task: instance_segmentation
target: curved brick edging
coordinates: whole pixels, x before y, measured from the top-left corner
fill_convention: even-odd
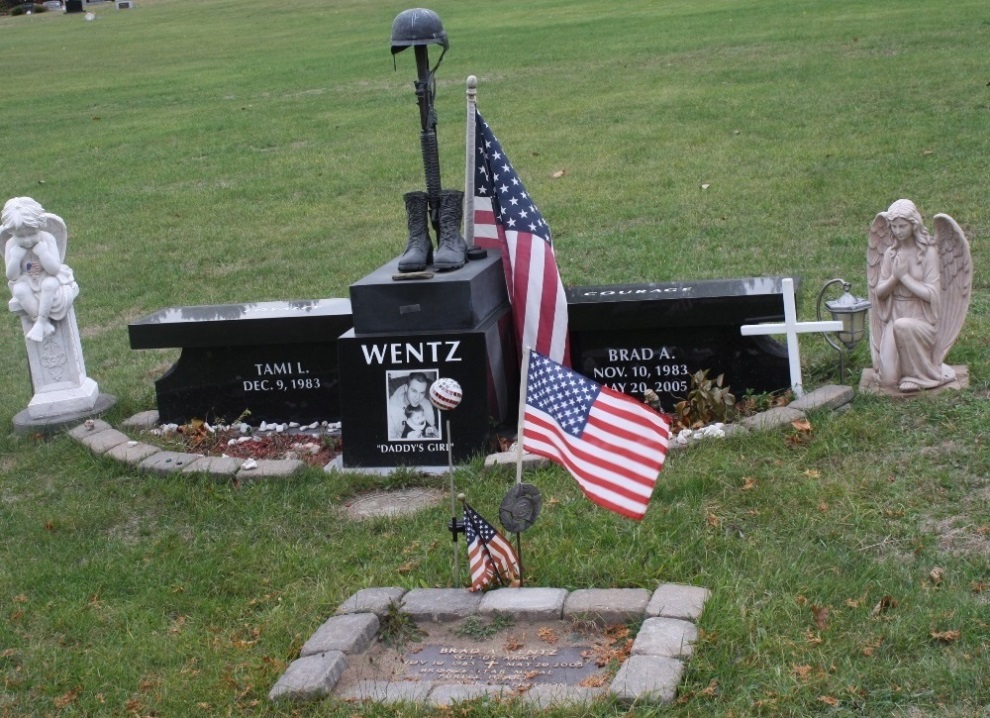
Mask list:
[[[181,473],[200,473],[240,479],[288,477],[303,469],[305,463],[299,460],[257,460],[245,467],[245,460],[227,457],[207,457],[202,455],[165,451],[155,446],[134,440],[101,419],[89,419],[68,432],[70,436],[89,448],[93,453],[106,456],[131,465],[140,470],[158,474]],[[853,397],[852,387],[837,385],[827,385],[813,391],[783,407],[774,408],[725,427],[726,434],[743,433],[753,430],[770,430],[806,418],[806,412],[825,408],[835,410],[849,403]],[[158,411],[140,412],[121,423],[122,428],[148,429],[158,425]],[[513,451],[489,455],[485,461],[486,466],[517,462],[517,453]],[[524,466],[538,466],[549,461],[541,457],[525,454]],[[671,441],[670,449],[683,448],[678,442]]]
[[[299,460],[257,460],[245,466],[245,460],[228,457],[207,457],[203,455],[169,451],[132,439],[103,420],[90,419],[68,432],[70,436],[88,448],[95,454],[109,457],[130,465],[139,470],[156,474],[187,473],[200,473],[242,479],[287,477],[301,470],[306,464]],[[136,415],[121,424],[126,428],[149,428],[157,423],[157,412],[151,411]]]
[[[514,697],[540,707],[565,703],[585,703],[610,695],[625,703],[668,703],[673,701],[687,660],[699,635],[697,624],[711,591],[700,587],[663,583],[652,593],[645,589],[584,589],[571,592],[554,588],[503,588],[481,594],[462,589],[407,589],[396,587],[362,589],[348,598],[302,647],[299,658],[291,664],[269,692],[269,700],[309,700],[331,695],[350,660],[359,661],[379,631],[379,620],[395,603],[415,621],[438,623],[458,621],[473,615],[511,615],[521,622],[592,618],[605,623],[626,622],[645,618],[628,657],[608,687],[591,688],[561,684],[536,684],[520,695],[509,685],[468,684],[439,681],[361,681],[336,696],[344,700],[365,700],[381,702],[420,702],[438,706],[481,697]]]

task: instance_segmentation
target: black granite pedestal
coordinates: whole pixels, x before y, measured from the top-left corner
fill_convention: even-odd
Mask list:
[[[493,427],[515,416],[518,388],[518,374],[510,311],[500,257],[493,254],[458,269],[415,280],[397,279],[397,259],[350,286],[355,329],[338,339],[341,385],[343,468],[439,467],[448,464],[448,445],[451,439],[445,422],[450,421],[455,463],[492,449]],[[463,399],[456,409],[443,413],[430,403],[428,389],[438,378],[454,378],[462,387]]]
[[[493,450],[493,427],[515,416],[518,381],[512,337],[511,315],[507,306],[476,328],[458,331],[357,335],[351,330],[338,340],[341,383],[343,467],[445,466],[448,462],[448,442],[453,439],[453,460],[458,463]],[[428,387],[441,376],[455,379],[462,387],[463,399],[456,409],[442,413],[429,402]],[[451,425],[452,438],[447,431],[447,419]]]
[[[196,418],[211,422],[232,421],[249,410],[246,420],[253,424],[326,421],[340,421],[340,383],[337,367],[337,338],[351,327],[350,303],[347,298],[165,308],[128,325],[132,349],[182,348],[178,361],[155,384],[161,422],[182,424]]]
[[[665,410],[688,395],[691,374],[708,368],[710,378],[724,373],[726,383],[738,398],[747,391],[766,392],[789,388],[790,380],[786,346],[766,337],[742,337],[740,331],[741,325],[783,320],[783,299],[780,277],[569,288],[567,292],[572,362],[575,370],[614,389],[641,399],[648,388],[657,393]]]

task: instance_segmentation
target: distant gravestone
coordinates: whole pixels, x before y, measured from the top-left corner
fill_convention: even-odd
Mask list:
[[[351,327],[350,301],[343,299],[311,300],[165,308],[128,325],[132,349],[182,348],[177,364],[156,381],[156,395],[161,422],[183,424],[192,419],[232,421],[248,409],[252,423],[264,422],[309,424],[314,421],[338,421],[340,416],[340,384],[337,369],[337,338]]]
[[[614,389],[642,399],[645,390],[655,391],[666,410],[688,395],[691,374],[707,368],[711,377],[724,373],[726,383],[738,397],[748,389],[761,393],[789,388],[790,382],[787,347],[764,336],[742,337],[740,331],[741,325],[780,320],[785,316],[781,277],[767,277],[723,280],[577,287],[567,289],[572,361],[575,370]]]
[[[82,0],[66,0],[65,5],[65,13],[79,13],[83,12],[83,4]]]

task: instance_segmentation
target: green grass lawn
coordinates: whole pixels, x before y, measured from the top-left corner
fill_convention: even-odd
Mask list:
[[[984,248],[990,233],[990,72],[987,68],[990,9],[984,0],[763,0],[628,0],[621,3],[501,0],[486,4],[437,0],[452,46],[438,72],[437,108],[444,186],[463,185],[464,80],[479,77],[479,104],[553,230],[566,285],[779,275],[802,277],[802,318],[813,318],[816,291],[827,279],[843,275],[864,296],[866,236],[872,217],[900,196],[913,199],[928,219],[938,211],[954,216],[969,236],[975,268],[971,312],[948,361],[970,366],[971,389],[902,403],[859,395],[847,413],[812,415],[811,441],[796,441],[789,431],[719,441],[670,456],[646,519],[637,525],[591,505],[561,469],[532,473],[547,502],[539,523],[524,536],[530,586],[654,588],[661,580],[703,585],[713,591],[677,703],[664,709],[635,708],[633,715],[985,715],[990,701],[990,460],[986,432],[990,401],[990,286]],[[89,374],[118,399],[111,422],[154,406],[154,382],[177,353],[129,350],[127,323],[164,306],[346,296],[348,285],[399,253],[406,239],[401,193],[423,187],[412,53],[389,55],[390,22],[405,6],[371,0],[139,0],[133,11],[95,5],[96,20],[54,13],[0,18],[4,66],[0,200],[27,194],[67,221],[70,263],[83,290],[75,305]],[[443,508],[392,521],[348,522],[339,507],[359,490],[441,482],[410,476],[344,478],[312,470],[291,481],[235,485],[198,478],[152,478],[92,455],[69,440],[14,439],[11,421],[32,396],[20,326],[12,315],[0,318],[0,716],[425,715],[430,711],[336,704],[270,705],[264,696],[306,639],[348,595],[368,585],[449,586],[452,579]],[[457,483],[482,513],[490,516],[515,477],[510,470],[485,472],[477,462],[458,472]],[[836,356],[818,337],[801,339],[806,384],[835,381]],[[619,716],[628,710],[609,703],[554,715]],[[449,715],[499,716],[525,709],[473,705]],[[870,361],[862,345],[850,359],[856,373]]]

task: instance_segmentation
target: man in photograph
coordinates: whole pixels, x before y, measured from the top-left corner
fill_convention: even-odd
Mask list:
[[[427,396],[431,381],[424,372],[412,372],[406,378],[406,382],[397,387],[388,400],[388,435],[390,440],[439,438],[436,413]],[[411,433],[407,424],[411,417],[417,423],[425,421],[425,426]]]

